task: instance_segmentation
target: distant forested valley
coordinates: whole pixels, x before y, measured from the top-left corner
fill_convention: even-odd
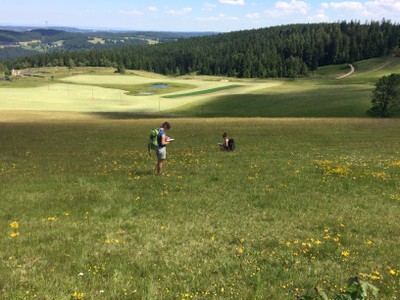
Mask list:
[[[69,28],[65,30],[55,29],[31,28],[7,27],[0,30],[0,60],[14,60],[21,57],[31,56],[41,53],[79,51],[109,49],[130,45],[144,45],[175,41],[181,38],[186,38],[196,36],[213,34],[208,32],[199,33],[191,32],[163,32],[141,31],[131,31],[127,32],[121,31],[99,31],[81,30],[73,28]]]
[[[99,66],[113,67],[121,69],[139,69],[169,75],[193,74],[226,76],[244,78],[304,77],[320,66],[335,64],[350,63],[360,60],[389,55],[398,55],[400,42],[400,25],[386,20],[363,23],[355,21],[330,23],[285,25],[273,27],[185,38],[149,45],[133,45],[109,49],[95,49],[84,51],[52,51],[5,62],[9,68],[19,68],[53,66],[66,66],[71,68],[75,66]]]

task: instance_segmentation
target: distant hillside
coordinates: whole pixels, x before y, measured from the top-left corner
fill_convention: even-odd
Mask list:
[[[306,76],[310,70],[316,70],[319,66],[346,63],[397,53],[400,45],[400,25],[388,21],[364,23],[354,22],[347,22],[312,24],[301,24],[280,26],[184,39],[180,39],[172,43],[162,43],[150,46],[134,46],[115,49],[97,50],[82,52],[49,53],[21,59],[10,65],[15,68],[55,65],[70,66],[122,66],[128,69],[140,69],[168,75],[180,75],[194,73],[205,75],[219,75],[243,78],[296,77]]]
[[[109,32],[88,30],[81,30],[73,28],[55,28],[14,28],[7,27],[0,30],[0,60],[14,60],[18,58],[40,53],[57,52],[118,48],[128,45],[143,45],[175,41],[181,38],[209,35],[214,33],[208,32],[203,32],[199,33],[193,32],[162,32],[140,31],[131,31],[127,32],[121,31],[113,31]],[[18,29],[26,29],[24,30],[16,30]]]

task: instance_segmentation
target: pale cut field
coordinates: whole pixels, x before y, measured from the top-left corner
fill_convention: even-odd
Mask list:
[[[88,112],[118,112],[141,113],[156,113],[175,109],[183,105],[204,103],[216,96],[227,95],[257,93],[258,90],[264,90],[280,85],[280,82],[256,81],[235,81],[190,79],[179,79],[154,74],[150,75],[138,73],[142,75],[74,75],[62,79],[63,83],[51,83],[38,87],[16,88],[0,88],[0,110],[26,110]],[[115,88],[105,88],[100,85],[136,85],[157,83],[161,82],[168,83],[179,83],[195,85],[196,88],[170,94],[183,94],[222,87],[227,85],[238,84],[243,85],[240,87],[207,94],[187,96],[178,98],[168,99],[162,97],[169,94],[151,95],[127,95],[126,91]]]

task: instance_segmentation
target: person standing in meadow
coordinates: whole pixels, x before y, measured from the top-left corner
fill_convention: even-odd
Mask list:
[[[166,121],[166,122],[163,123],[159,129],[159,132],[157,137],[158,145],[157,149],[155,149],[156,154],[158,159],[156,167],[157,171],[157,173],[159,176],[162,172],[163,167],[163,163],[166,158],[167,151],[166,150],[166,145],[173,141],[166,135],[166,131],[170,129],[171,128],[170,123]]]

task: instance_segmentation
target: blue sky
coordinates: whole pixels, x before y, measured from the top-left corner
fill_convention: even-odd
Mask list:
[[[132,0],[114,0],[110,1],[100,0],[71,0],[67,1],[51,0],[0,0],[0,25],[32,25],[45,27],[46,21],[49,26],[66,26],[86,28],[142,30],[165,31],[213,31],[224,32],[273,26],[283,24],[329,22],[357,20],[361,22],[386,19],[396,23],[400,23],[400,0],[368,0],[352,1],[296,0],[201,0],[197,1],[169,0],[144,0],[140,1]]]

